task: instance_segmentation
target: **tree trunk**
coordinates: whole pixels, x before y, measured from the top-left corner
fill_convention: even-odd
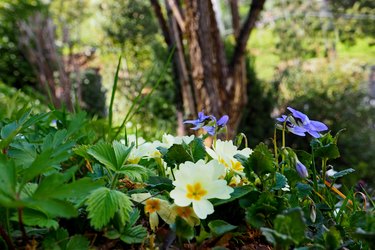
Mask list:
[[[247,83],[244,56],[246,45],[256,21],[264,5],[265,0],[253,0],[247,17],[241,28],[240,26],[237,0],[229,0],[232,16],[233,29],[236,40],[233,54],[229,61],[226,57],[223,40],[220,34],[213,6],[212,0],[199,1],[195,0],[184,0],[183,11],[177,0],[166,0],[169,19],[175,20],[167,25],[162,14],[160,6],[156,0],[150,0],[164,34],[166,41],[170,41],[170,46],[176,47],[176,54],[174,62],[178,68],[177,72],[182,92],[185,115],[192,114],[191,110],[195,107],[196,112],[202,110],[217,117],[227,113],[230,118],[228,126],[230,138],[234,136],[242,117],[242,111],[247,103],[247,94],[246,89]],[[187,52],[188,56],[184,56],[183,52]],[[189,89],[189,82],[193,83]]]

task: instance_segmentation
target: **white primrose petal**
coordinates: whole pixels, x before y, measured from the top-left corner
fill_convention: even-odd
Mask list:
[[[156,212],[151,213],[149,215],[149,219],[151,230],[155,231],[159,224],[159,220],[158,216]]]
[[[202,200],[198,201],[194,201],[193,204],[193,209],[197,216],[201,219],[206,219],[207,217],[207,215],[211,214],[215,211],[214,210],[212,203],[207,200]]]
[[[228,199],[230,198],[230,194],[234,191],[232,187],[227,186],[227,182],[224,180],[217,180],[213,182],[208,186],[207,187],[208,193],[205,198],[208,199],[214,198],[223,199]]]
[[[206,152],[214,159],[218,159],[218,155],[217,154],[215,151],[208,147],[206,147]]]
[[[186,197],[186,191],[182,189],[176,187],[175,189],[170,192],[170,197],[175,200],[174,201],[176,205],[183,207],[187,206],[191,204],[191,200]]]

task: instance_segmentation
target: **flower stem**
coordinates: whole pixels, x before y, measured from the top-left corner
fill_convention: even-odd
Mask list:
[[[317,193],[318,192],[318,188],[317,179],[316,172],[315,159],[314,154],[314,150],[312,147],[312,166],[313,166],[312,168],[313,174],[312,176],[314,189]]]
[[[274,149],[274,153],[276,162],[278,162],[278,156],[277,141],[277,131],[275,127],[274,132],[273,143]]]
[[[328,158],[324,157],[322,160],[322,178],[324,184],[326,180],[326,170]]]
[[[20,207],[16,210],[18,210],[18,219],[20,230],[22,234],[22,238],[25,244],[28,240],[28,237],[24,226],[22,217],[23,209],[24,208]]]
[[[15,248],[11,239],[9,236],[9,235],[0,225],[0,236],[3,238],[6,243],[9,250],[14,250]]]

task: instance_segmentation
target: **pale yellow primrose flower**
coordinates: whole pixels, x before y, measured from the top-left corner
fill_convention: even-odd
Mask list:
[[[159,224],[159,216],[168,224],[173,224],[175,220],[177,213],[177,212],[171,205],[168,201],[153,197],[148,193],[142,193],[138,194],[132,194],[131,197],[133,200],[141,203],[145,205],[144,208],[145,213],[149,215],[149,221],[151,229],[151,230],[155,231]]]
[[[189,206],[185,207],[181,207],[174,204],[173,206],[172,204],[172,210],[173,208],[176,212],[176,214],[186,221],[190,226],[195,226],[200,224],[200,220],[196,214],[195,213],[192,207]]]
[[[173,135],[168,134],[164,134],[162,138],[162,143],[165,148],[169,148],[174,144],[182,144],[184,141],[187,145],[188,144],[193,141],[195,137],[194,135],[188,136],[178,136],[174,137]]]
[[[213,205],[208,199],[216,198],[221,199],[230,199],[230,194],[234,189],[228,186],[226,181],[219,178],[225,174],[225,167],[216,160],[213,160],[206,164],[204,160],[200,160],[195,163],[189,161],[180,165],[179,170],[176,171],[175,176],[176,180],[172,182],[175,187],[175,189],[170,192],[170,197],[174,199],[176,205],[183,207],[189,206],[192,202],[194,211],[200,219],[205,219],[208,214],[212,214],[214,211]]]
[[[217,139],[215,148],[213,149],[206,147],[207,152],[212,158],[217,160],[226,167],[227,171],[232,170],[237,173],[241,174],[242,173],[244,168],[238,160],[233,157],[237,154],[238,154],[242,155],[246,157],[249,157],[252,152],[253,151],[249,148],[245,148],[241,150],[240,150],[235,146],[231,140],[229,141],[224,141],[218,140]]]

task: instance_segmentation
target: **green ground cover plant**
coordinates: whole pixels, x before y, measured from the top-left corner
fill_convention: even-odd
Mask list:
[[[307,115],[289,107],[287,112],[276,121],[272,148],[262,143],[250,150],[244,136],[237,136],[235,140],[226,139],[226,126],[229,116],[218,118],[200,111],[198,119],[185,121],[186,126],[200,132],[196,135],[180,137],[164,134],[161,140],[147,141],[135,135],[128,135],[123,127],[114,127],[111,121],[107,122],[90,118],[84,112],[68,113],[63,110],[34,113],[26,107],[8,117],[4,116],[0,123],[0,208],[1,212],[0,243],[2,249],[77,249],[146,248],[153,249],[178,248],[182,249],[233,248],[244,246],[262,246],[275,249],[372,249],[375,230],[374,203],[370,194],[364,189],[349,188],[345,195],[336,185],[337,181],[349,174],[355,174],[355,170],[351,168],[331,173],[328,168],[329,162],[341,156],[337,145],[342,131],[331,131],[324,123],[310,119]],[[289,147],[285,134],[303,137],[310,140],[310,150],[303,150]]]

